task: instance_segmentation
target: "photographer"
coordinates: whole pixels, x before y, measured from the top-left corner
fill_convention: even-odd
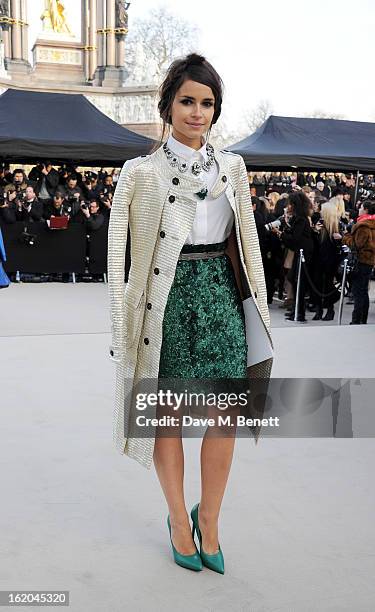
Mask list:
[[[39,200],[43,203],[51,199],[54,195],[59,183],[59,172],[53,168],[51,161],[46,161],[45,163],[41,162],[30,171],[28,180],[34,182],[34,188]]]
[[[74,173],[68,176],[65,188],[65,199],[72,202],[77,200],[78,206],[77,210],[79,210],[79,203],[83,198],[83,194],[82,190],[78,185],[78,178]]]
[[[39,202],[37,197],[32,186],[27,186],[24,195],[23,192],[16,195],[15,202],[16,206],[15,213],[16,217],[16,221],[21,221],[25,222],[34,221],[39,221],[42,219],[43,211],[43,204]]]
[[[68,204],[64,198],[64,194],[60,191],[56,191],[56,192],[52,200],[44,204],[43,217],[45,220],[49,220],[53,216],[69,216],[68,209]]]
[[[98,176],[95,172],[87,171],[85,174],[85,183],[84,192],[85,198],[89,200],[94,199],[92,200],[99,198],[101,193],[103,193],[103,185],[98,182]]]
[[[305,262],[301,268],[300,287],[298,304],[295,303],[294,309],[290,313],[286,313],[286,318],[290,320],[294,320],[294,311],[297,307],[297,321],[301,322],[305,322],[305,295],[308,286],[305,265],[309,274],[313,257],[314,245],[312,233],[311,218],[313,211],[311,202],[307,195],[301,191],[292,193],[288,197],[288,202],[291,206],[291,211],[292,215],[287,226],[282,231],[277,228],[273,228],[274,233],[279,236],[286,247],[294,252],[294,256],[291,268],[287,277],[293,285],[295,299],[297,292],[297,282],[298,274],[300,249],[303,249]]]
[[[88,204],[84,202],[81,202],[81,213],[84,217],[84,220],[86,224],[86,228],[88,232],[96,231],[103,225],[105,220],[104,215],[100,212],[99,203],[95,200],[91,200]]]
[[[65,200],[64,205],[72,220],[80,213],[80,204],[84,197],[81,188],[77,186],[77,175],[70,175],[67,180],[67,184],[65,188],[64,198]]]
[[[109,220],[112,204],[113,198],[113,194],[110,192],[106,194],[100,194],[99,198],[97,200],[99,203],[100,210],[106,220]]]
[[[113,179],[112,175],[106,175],[103,182],[103,187],[102,191],[104,195],[106,195],[111,192],[112,196],[113,196],[115,192],[115,187],[113,183]]]
[[[24,170],[18,169],[14,171],[12,178],[12,183],[7,185],[4,189],[4,191],[0,199],[1,216],[5,223],[12,224],[17,221],[17,213],[20,209],[19,205],[25,199],[27,184],[25,180]]]
[[[375,202],[370,200],[365,200],[361,205],[357,222],[352,228],[350,234],[348,231],[343,238],[343,243],[356,250],[358,254],[358,264],[352,274],[352,289],[354,301],[354,308],[352,314],[352,320],[350,324],[367,324],[369,305],[369,282],[375,261]]]
[[[11,224],[16,222],[16,205],[14,199],[16,194],[13,195],[13,201],[9,201],[9,196],[0,190],[0,217],[4,223]]]
[[[23,192],[25,193],[26,188],[28,184],[25,173],[22,169],[16,169],[13,173],[12,182],[8,184],[4,187],[4,193],[8,198],[9,202],[14,200],[14,196],[11,200],[9,200],[8,194],[15,192],[18,193]]]

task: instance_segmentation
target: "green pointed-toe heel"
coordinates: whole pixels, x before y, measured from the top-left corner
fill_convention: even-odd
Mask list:
[[[203,569],[202,561],[201,557],[198,552],[198,549],[195,554],[189,555],[184,555],[178,552],[174,546],[172,541],[171,534],[171,528],[169,514],[167,520],[168,527],[169,529],[170,539],[172,547],[174,560],[177,564],[185,568],[197,571],[199,571]]]
[[[192,533],[194,539],[194,531],[196,531],[199,540],[200,548],[200,556],[202,560],[203,565],[210,569],[219,573],[224,574],[224,559],[220,544],[219,545],[219,549],[217,553],[211,554],[205,553],[202,547],[202,536],[199,528],[198,515],[198,511],[199,503],[196,503],[192,509],[190,514],[193,522]]]

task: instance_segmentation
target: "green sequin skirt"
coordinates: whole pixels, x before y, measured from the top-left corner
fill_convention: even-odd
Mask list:
[[[245,322],[241,298],[235,277],[231,260],[227,253],[214,258],[178,261],[174,278],[166,305],[163,322],[163,334],[159,370],[159,378],[198,379],[220,379],[247,378],[247,346],[245,332]],[[227,246],[226,242],[207,245],[184,245],[181,253],[222,250]]]

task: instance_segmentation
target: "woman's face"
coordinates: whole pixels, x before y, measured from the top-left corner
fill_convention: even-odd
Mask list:
[[[171,109],[171,113],[173,129],[173,136],[182,143],[193,148],[199,149],[202,145],[202,136],[207,132],[211,125],[215,108],[214,109],[215,100],[214,95],[210,87],[191,80],[186,80],[176,93]]]

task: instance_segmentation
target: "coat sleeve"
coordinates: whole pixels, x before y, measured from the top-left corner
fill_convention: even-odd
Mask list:
[[[242,157],[240,157],[239,177],[240,193],[240,210],[243,227],[241,231],[245,231],[250,240],[243,240],[243,250],[246,267],[248,271],[250,281],[256,291],[259,308],[268,329],[270,329],[270,319],[267,301],[267,292],[266,288],[263,264],[260,248],[258,235],[252,205],[246,167]]]
[[[370,240],[371,242],[371,230],[367,227],[363,225],[362,227],[359,227],[355,233],[354,239],[355,245],[358,250],[363,249]]]
[[[108,248],[107,259],[108,281],[109,303],[112,343],[109,349],[109,359],[117,363],[121,363],[124,357],[124,349],[123,342],[125,335],[124,320],[125,260],[125,256],[129,215],[129,208],[134,192],[135,184],[133,160],[128,160],[122,168],[112,203],[108,231]]]

